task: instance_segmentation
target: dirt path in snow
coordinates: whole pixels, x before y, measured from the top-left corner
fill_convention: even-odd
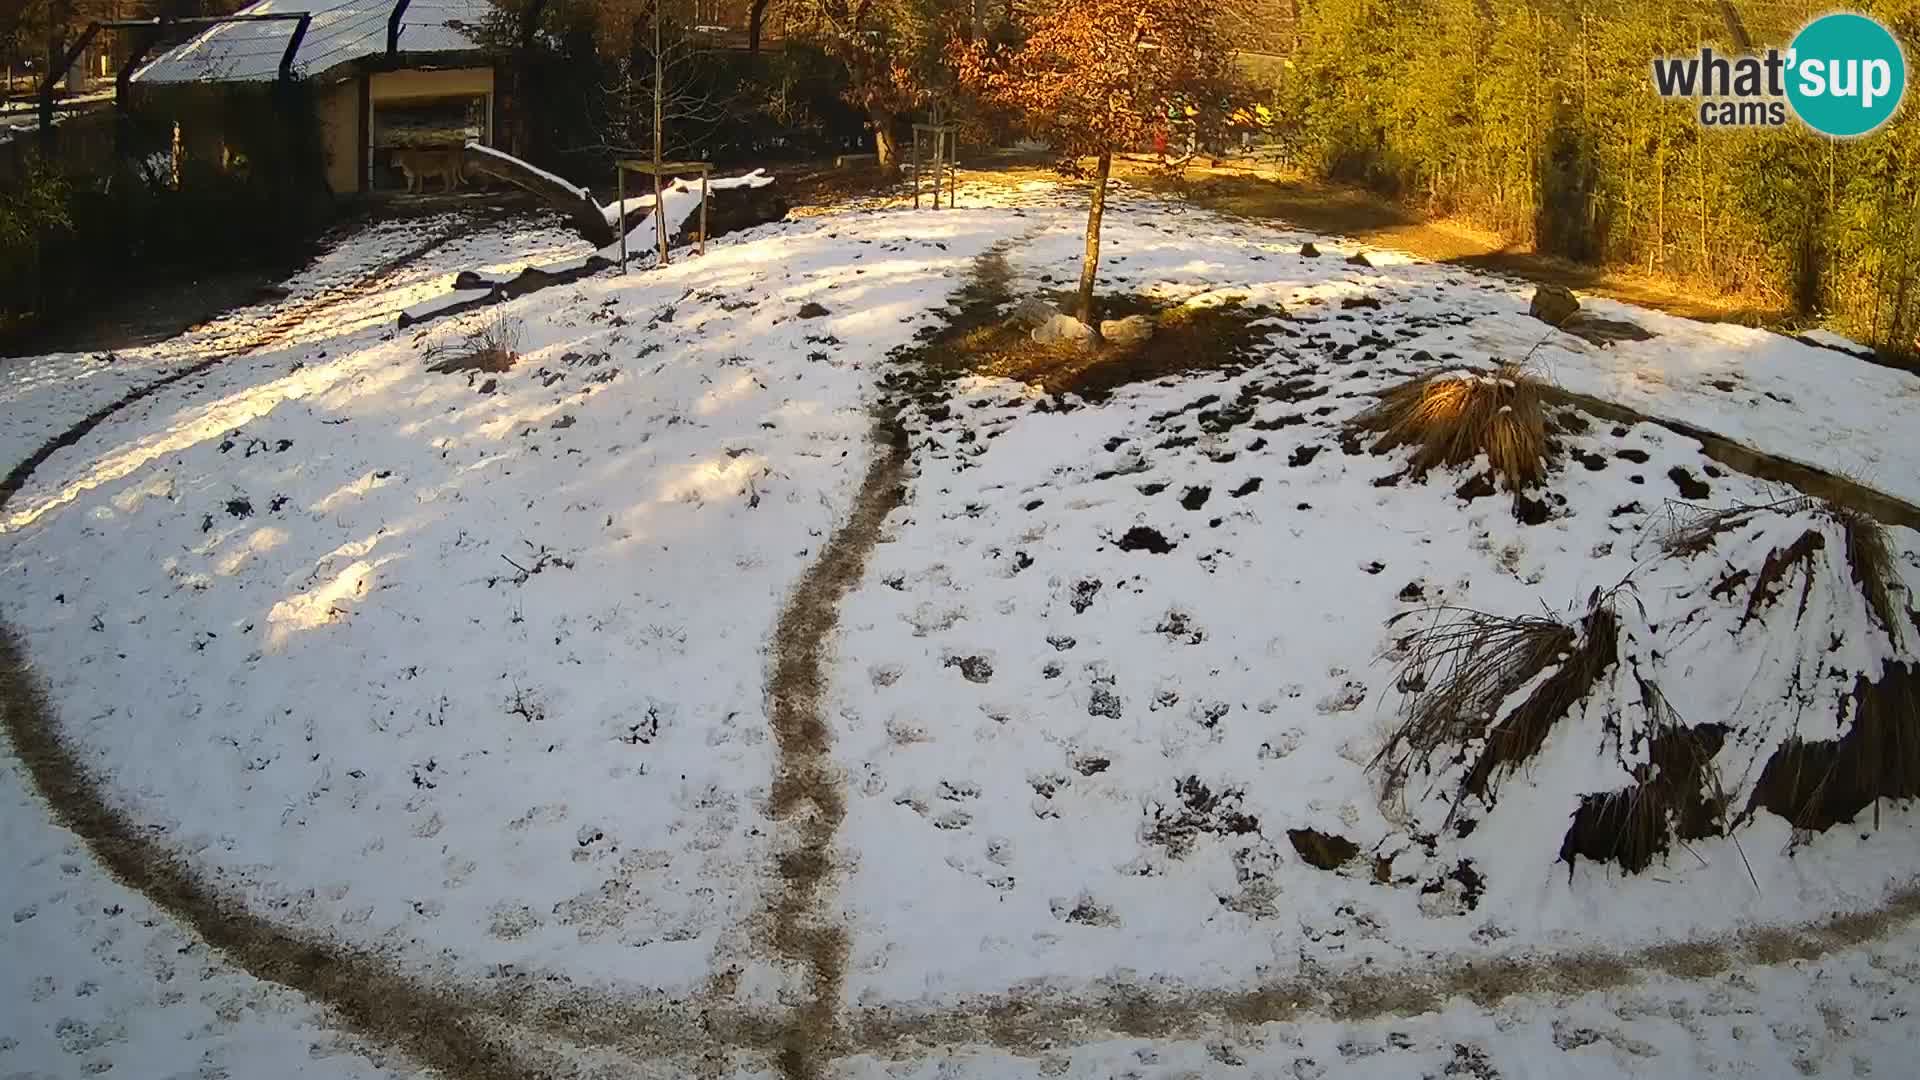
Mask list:
[[[780,890],[767,902],[773,945],[780,958],[803,972],[809,997],[782,1025],[777,1061],[782,1074],[792,1080],[807,1080],[828,1074],[822,1065],[842,1044],[836,1024],[848,950],[847,932],[826,909],[829,879],[834,872],[833,840],[846,811],[843,781],[830,760],[831,732],[823,712],[831,680],[831,640],[838,626],[840,602],[858,582],[887,515],[905,501],[904,479],[909,456],[905,432],[889,417],[875,424],[876,449],[847,520],[836,531],[795,588],[776,626],[773,667],[768,684],[769,714],[780,754],[770,802],[774,820],[787,823],[797,843],[775,856]]]
[[[1631,988],[1657,976],[1704,981],[1741,968],[1811,961],[1888,935],[1920,917],[1920,887],[1898,891],[1876,909],[1795,927],[1757,928],[1718,938],[1658,944],[1617,953],[1591,951],[1469,958],[1400,970],[1305,975],[1243,989],[1186,991],[1155,980],[1105,986],[1096,995],[1022,990],[990,997],[858,1009],[846,1025],[850,1044],[879,1051],[911,1042],[920,1046],[982,1044],[1030,1055],[1056,1048],[1063,1035],[1084,1041],[1105,1037],[1172,1039],[1201,1037],[1225,1025],[1251,1025],[1316,1018],[1353,1022],[1440,1011],[1451,998],[1463,997],[1486,1009],[1521,995],[1564,997]]]

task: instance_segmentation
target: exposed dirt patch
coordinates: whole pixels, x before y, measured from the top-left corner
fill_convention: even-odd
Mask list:
[[[1711,486],[1693,475],[1690,471],[1682,466],[1675,466],[1667,473],[1685,499],[1697,501],[1711,497]]]
[[[1157,530],[1146,526],[1133,526],[1114,542],[1121,551],[1147,551],[1154,554],[1165,554],[1174,550],[1177,545],[1169,540]]]
[[[1359,853],[1359,846],[1347,838],[1310,829],[1288,829],[1288,838],[1295,850],[1307,863],[1323,870],[1335,870],[1355,859]]]
[[[1143,341],[1124,343],[1108,341],[1095,346],[1035,343],[1025,325],[1002,316],[997,305],[1006,303],[1004,257],[1000,257],[1002,276],[997,297],[987,288],[962,301],[963,316],[937,337],[938,349],[930,358],[951,377],[970,373],[1013,379],[1055,394],[1075,394],[1093,403],[1103,400],[1119,387],[1169,376],[1208,371],[1241,372],[1258,359],[1258,346],[1270,331],[1251,324],[1279,313],[1273,309],[1230,302],[1212,306],[1171,306],[1148,298],[1124,296],[1102,298],[1099,303],[1103,319],[1140,314],[1155,320],[1155,333]],[[981,299],[990,302],[984,312],[976,306]]]

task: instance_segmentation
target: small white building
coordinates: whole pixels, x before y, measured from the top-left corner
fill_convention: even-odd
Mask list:
[[[498,11],[486,0],[259,0],[238,14],[308,14],[312,17],[293,59],[291,75],[309,84],[326,156],[326,184],[337,196],[405,187],[390,161],[394,149],[460,145],[471,140],[492,146],[496,129],[496,65],[482,44],[485,22]],[[247,83],[267,85],[276,80],[294,25],[293,21],[221,23],[158,56],[131,76],[136,88],[163,92],[170,87]],[[219,131],[182,131],[184,143],[206,153],[219,144]]]

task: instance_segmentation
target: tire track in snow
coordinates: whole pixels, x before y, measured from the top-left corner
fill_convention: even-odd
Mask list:
[[[789,823],[797,842],[774,858],[779,888],[766,908],[777,955],[804,973],[808,999],[784,1021],[778,1040],[777,1065],[788,1080],[809,1080],[824,1075],[823,1062],[843,1049],[836,1022],[849,947],[847,931],[824,910],[833,866],[832,844],[846,811],[844,785],[830,758],[832,735],[823,713],[831,681],[831,638],[838,627],[840,602],[858,582],[888,514],[905,501],[904,478],[909,457],[906,434],[895,419],[881,418],[875,425],[876,450],[848,515],[794,589],[776,625],[773,665],[768,684],[769,714],[779,753],[771,796],[771,814],[776,821]]]

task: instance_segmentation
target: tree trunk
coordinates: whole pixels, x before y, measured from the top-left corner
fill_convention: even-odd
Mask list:
[[[900,172],[899,145],[894,127],[895,117],[891,111],[877,107],[869,108],[869,116],[874,135],[877,164],[883,174],[891,176]]]
[[[1099,334],[1093,299],[1100,245],[1100,234],[1111,163],[1111,151],[1104,151],[1098,156],[1090,209],[1086,229],[1083,262],[1078,289],[1078,319],[1094,331],[1097,340]]]
[[[770,0],[753,0],[749,14],[749,55],[756,58],[760,53],[765,13]]]

